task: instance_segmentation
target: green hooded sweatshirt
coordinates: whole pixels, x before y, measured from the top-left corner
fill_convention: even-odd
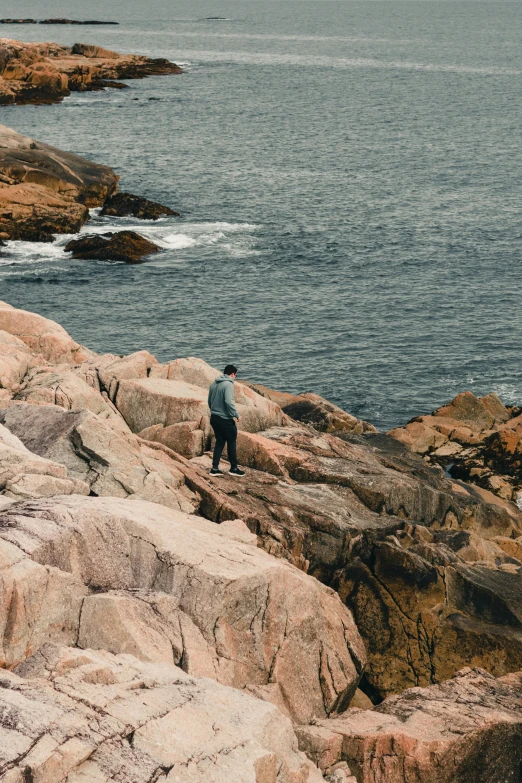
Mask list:
[[[211,413],[226,419],[230,419],[239,418],[239,414],[234,403],[234,381],[229,375],[221,374],[210,386],[208,398],[208,403]]]

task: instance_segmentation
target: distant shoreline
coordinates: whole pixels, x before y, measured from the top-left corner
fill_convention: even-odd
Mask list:
[[[87,20],[74,20],[62,18],[50,18],[42,20],[38,20],[30,18],[24,19],[18,19],[4,18],[0,20],[0,24],[21,24],[62,25],[119,25],[119,22],[113,21]]]

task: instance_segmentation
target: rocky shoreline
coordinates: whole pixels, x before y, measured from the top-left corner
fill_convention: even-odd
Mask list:
[[[89,220],[89,208],[102,207],[106,216],[135,216],[142,219],[156,219],[163,215],[178,215],[174,210],[131,194],[118,193],[118,176],[110,169],[17,133],[6,126],[0,125],[0,241],[15,240],[52,242],[55,234],[76,233]],[[57,102],[74,90],[85,91],[125,85],[109,81],[115,78],[141,78],[152,75],[181,73],[180,67],[168,61],[130,55],[122,55],[92,46],[77,44],[72,47],[62,47],[55,44],[26,44],[0,38],[0,104]],[[129,243],[128,237],[123,253],[120,246],[106,257],[134,263],[155,248],[145,249],[145,239],[138,237]]]
[[[522,512],[515,503],[520,488],[519,409],[505,407],[495,394],[478,399],[467,392],[434,413],[384,434],[316,394],[289,394],[254,383],[236,382],[235,395],[241,418],[237,455],[248,471],[242,480],[209,476],[212,441],[206,390],[219,371],[198,358],[175,358],[163,364],[145,350],[127,356],[96,353],[78,343],[58,324],[0,301],[0,737],[0,778],[7,783],[159,783],[320,783],[502,783],[519,780],[522,761]],[[110,169],[24,137],[2,126],[0,130],[0,238],[51,241],[54,234],[78,232],[92,206],[103,206],[107,215],[127,214],[154,219],[173,210],[117,190],[119,177]],[[109,258],[126,243],[120,235],[73,240],[71,251],[81,258]],[[128,256],[140,248],[139,236]]]
[[[126,86],[116,80],[123,79],[138,79],[156,75],[181,74],[182,70],[179,66],[165,59],[156,59],[135,55],[124,55],[93,45],[78,43],[68,47],[52,43],[25,43],[0,37],[0,105],[55,103],[74,92],[94,91],[112,87],[122,88]]]
[[[236,399],[241,416],[237,452],[248,473],[242,480],[209,476],[211,437],[206,401],[208,385],[219,372],[198,358],[177,359],[161,364],[145,350],[128,356],[98,355],[75,342],[57,323],[0,302],[0,546],[4,600],[0,605],[1,650],[0,773],[6,781],[21,783],[30,776],[52,783],[91,780],[143,783],[172,777],[185,783],[207,779],[211,765],[214,781],[377,783],[485,783],[515,779],[520,767],[522,638],[522,511],[483,488],[449,478],[394,437],[382,434],[316,395],[291,395],[237,382]]]
[[[120,22],[112,21],[88,20],[75,20],[64,18],[49,18],[41,20],[37,20],[32,18],[20,18],[16,19],[10,18],[0,18],[0,24],[26,24],[30,25],[34,24],[53,25],[118,25]]]
[[[522,506],[522,410],[517,406],[505,406],[496,394],[490,394],[478,399],[469,391],[457,396],[450,404],[441,407],[428,416],[416,417],[403,427],[394,429],[389,433],[419,454],[423,454],[426,463],[442,465],[448,469],[452,477],[473,483],[496,494],[500,497]]]

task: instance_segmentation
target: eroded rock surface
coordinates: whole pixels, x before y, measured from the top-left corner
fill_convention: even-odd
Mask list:
[[[152,780],[185,783],[208,780],[218,783],[320,783],[322,776],[298,749],[290,721],[272,705],[207,679],[196,679],[169,665],[144,663],[129,655],[114,656],[106,652],[84,651],[48,645],[14,672],[0,672],[0,729],[2,736],[0,751],[0,774],[7,783],[21,783],[29,779],[59,783],[100,783],[109,781],[147,783]]]
[[[200,651],[208,656],[203,662],[206,676],[212,661],[216,680],[235,687],[258,686],[259,694],[270,700],[280,698],[295,721],[304,722],[346,707],[355,692],[365,661],[365,652],[349,611],[332,591],[290,565],[217,529],[212,523],[139,500],[132,502],[110,498],[71,497],[11,506],[0,512],[0,539],[11,550],[42,566],[73,578],[95,593],[117,590],[139,590],[170,595],[200,633],[199,643],[187,627],[189,642],[188,660]],[[83,645],[94,646],[102,633],[96,620],[101,607],[87,604],[85,619],[78,610],[77,627]],[[164,604],[162,629],[183,641],[184,632],[172,602]],[[149,634],[145,604],[141,595],[129,615],[142,636]],[[128,645],[128,634],[123,636],[114,625],[112,647]],[[158,638],[151,631],[147,657],[153,657]],[[161,605],[161,596],[152,595],[147,606]],[[116,612],[117,595],[109,602]],[[47,628],[51,640],[55,629]],[[29,625],[24,632],[31,638]],[[103,646],[109,646],[106,633]],[[201,637],[209,647],[203,648]],[[198,668],[193,659],[192,670]]]
[[[300,745],[324,770],[341,761],[346,761],[360,783],[502,783],[519,780],[522,760],[522,673],[513,674],[497,679],[481,669],[459,671],[452,680],[427,688],[413,688],[387,700],[372,710],[350,710],[341,717],[298,729]]]

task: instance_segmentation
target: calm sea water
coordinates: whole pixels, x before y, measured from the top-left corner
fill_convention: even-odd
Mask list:
[[[61,242],[49,247],[13,242],[0,260],[0,298],[60,321],[76,339],[99,351],[126,352],[147,347],[161,360],[193,354],[219,366],[233,360],[246,378],[291,391],[315,390],[384,429],[432,409],[462,390],[496,391],[508,402],[522,402],[521,319],[522,17],[520,2],[301,2],[226,0],[91,2],[46,2],[1,0],[1,15],[114,18],[119,28],[1,27],[0,35],[28,40],[85,41],[120,50],[167,57],[187,66],[184,75],[130,82],[128,90],[71,96],[58,106],[0,108],[0,121],[28,135],[112,166],[121,176],[121,188],[165,202],[183,213],[181,218],[152,223],[93,219],[90,230],[132,226],[162,245],[164,252],[143,266],[70,261]]]

